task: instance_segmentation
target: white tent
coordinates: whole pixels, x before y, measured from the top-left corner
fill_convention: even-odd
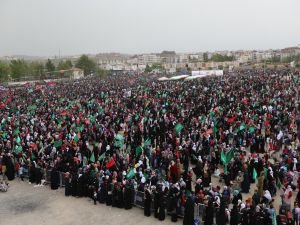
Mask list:
[[[190,76],[184,79],[187,80],[185,81],[192,80],[205,77],[208,75],[196,75],[194,76]]]
[[[162,77],[157,79],[159,80],[157,81],[166,81],[170,79],[166,77]]]
[[[174,76],[169,79],[170,80],[178,80],[183,79],[189,77],[189,75],[181,75],[177,76]]]

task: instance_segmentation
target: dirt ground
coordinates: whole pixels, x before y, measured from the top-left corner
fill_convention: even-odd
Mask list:
[[[87,198],[65,197],[63,188],[56,190],[51,190],[49,186],[39,187],[35,187],[27,183],[16,180],[11,182],[10,183],[10,187],[7,193],[0,193],[0,225],[92,225],[96,224],[111,225],[132,225],[136,224],[149,225],[156,223],[163,225],[167,225],[172,224],[170,216],[166,217],[165,221],[159,221],[153,217],[145,217],[142,209],[134,207],[130,210],[121,209],[109,207],[101,204],[93,205],[93,202]],[[182,224],[182,219],[179,219],[176,224]]]

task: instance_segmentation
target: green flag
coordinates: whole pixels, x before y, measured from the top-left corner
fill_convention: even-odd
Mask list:
[[[254,133],[255,132],[255,128],[253,126],[249,126],[248,130],[250,133]]]
[[[103,160],[105,156],[105,151],[103,154],[98,157],[98,161],[102,161]]]
[[[267,178],[267,168],[264,167],[264,178]]]
[[[151,140],[149,138],[145,140],[144,143],[144,147],[147,147],[145,146],[151,145]]]
[[[175,129],[176,133],[180,133],[184,127],[181,123],[177,123],[179,124],[176,124]]]
[[[8,134],[7,132],[3,132],[1,136],[2,136],[5,140]]]
[[[232,149],[226,153],[223,150],[221,153],[221,161],[223,162],[224,166],[224,174],[227,175],[227,166],[231,160],[234,156],[234,149]]]
[[[138,146],[136,149],[136,155],[138,155],[143,152],[141,151],[143,150],[141,146]]]
[[[54,143],[54,147],[58,148],[59,147],[62,145],[62,140],[58,140]]]
[[[23,151],[21,144],[20,146],[15,149],[15,153],[18,154]]]
[[[126,176],[127,179],[131,179],[135,176],[135,172],[133,168],[131,168],[128,172]]]
[[[123,140],[124,140],[124,135],[122,134],[117,134],[116,136],[116,140],[120,140],[118,141]]]
[[[16,140],[16,142],[18,145],[21,141],[20,137],[18,136]]]
[[[242,123],[239,128],[239,130],[241,130],[245,129],[245,123]]]
[[[76,141],[76,144],[79,140],[78,136],[75,134],[74,139],[73,139],[75,143]]]
[[[277,185],[280,189],[282,185],[282,184],[279,178],[277,184]]]
[[[15,129],[17,130],[14,130],[13,135],[18,135],[20,133],[19,129]]]
[[[253,180],[255,181],[257,177],[257,172],[255,168],[253,168]]]
[[[94,163],[95,162],[95,158],[94,153],[93,151],[90,157],[90,161]]]
[[[124,135],[120,134],[117,134],[115,139],[116,139],[115,145],[118,147],[122,147],[124,144]]]

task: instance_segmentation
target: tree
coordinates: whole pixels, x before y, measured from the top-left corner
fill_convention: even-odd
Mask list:
[[[96,63],[86,55],[82,55],[79,59],[76,64],[76,67],[81,69],[85,72],[84,73],[85,76],[90,74],[96,71]]]
[[[65,60],[67,61],[60,61],[58,64],[57,69],[60,70],[68,70],[72,68],[73,66],[72,62],[69,60]]]
[[[104,76],[105,78],[108,74],[108,71],[101,68],[97,68],[96,71],[95,75],[96,75],[103,78]]]
[[[51,72],[55,71],[55,66],[51,60],[49,59],[48,59],[45,66],[46,66],[47,71],[50,72]]]
[[[0,80],[7,80],[10,70],[9,65],[7,63],[3,62],[0,61]]]
[[[208,62],[208,53],[203,53],[203,60],[204,62]]]
[[[22,60],[12,60],[10,63],[10,69],[12,78],[22,78],[20,77],[25,76],[29,75],[30,71],[29,65],[28,65],[26,61]]]
[[[145,70],[146,73],[150,73],[152,71],[151,67],[147,64]]]
[[[33,76],[38,78],[42,78],[42,77],[44,74],[45,67],[43,63],[41,62],[35,62],[37,61],[33,62],[29,65],[30,69],[31,76],[32,74]]]

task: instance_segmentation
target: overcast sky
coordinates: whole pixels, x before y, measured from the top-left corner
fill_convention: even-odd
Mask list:
[[[189,52],[223,50],[281,48],[300,44],[300,0],[295,0],[0,0],[0,55],[20,54],[46,56],[58,55],[59,49],[62,55],[105,52],[142,53],[159,52],[163,50],[174,50],[178,52]]]

